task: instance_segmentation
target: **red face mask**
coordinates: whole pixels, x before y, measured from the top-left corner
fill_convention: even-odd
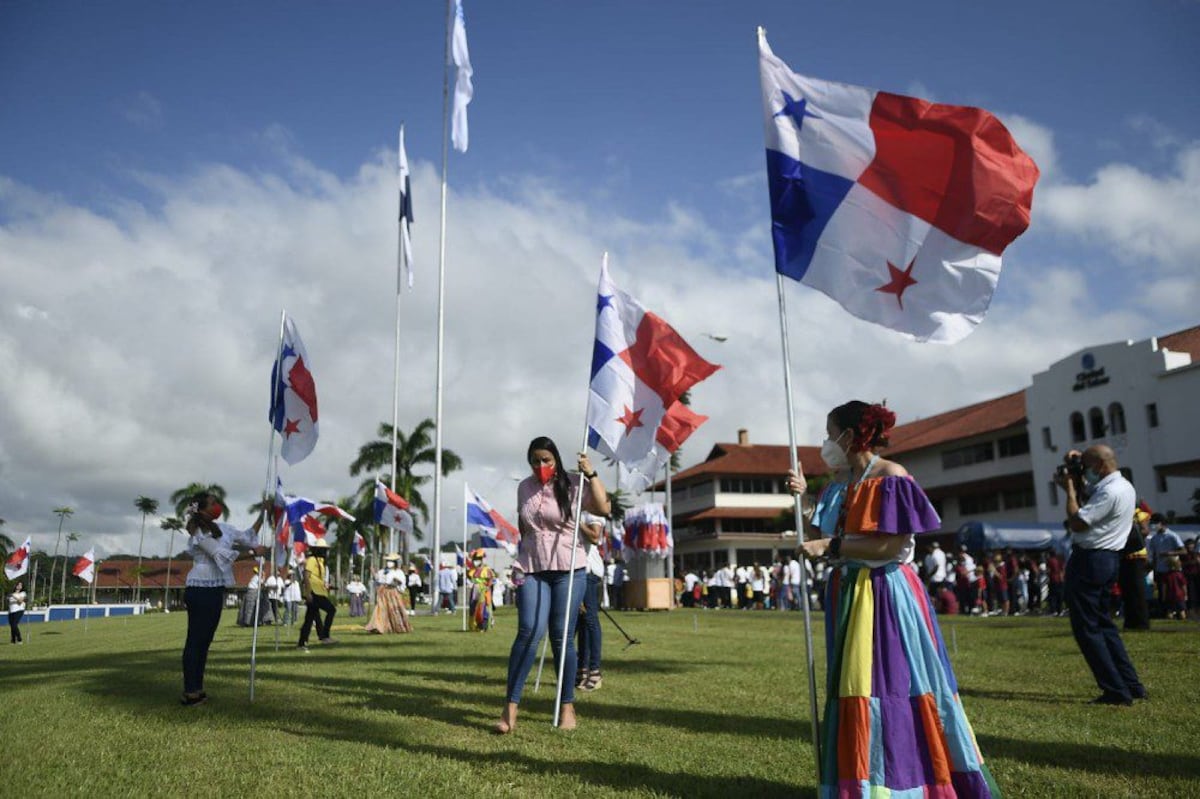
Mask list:
[[[222,517],[223,507],[219,502],[212,502],[209,507],[207,513],[214,521]]]
[[[542,464],[535,467],[534,472],[538,479],[543,485],[549,482],[555,474],[557,468],[553,465]]]

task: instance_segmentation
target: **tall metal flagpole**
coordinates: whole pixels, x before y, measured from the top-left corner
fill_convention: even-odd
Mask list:
[[[810,705],[812,743],[816,761],[818,784],[821,780],[822,764],[819,730],[809,591],[807,585],[807,569],[802,560],[801,597],[805,635],[806,660]],[[790,364],[790,351],[783,275],[776,273],[782,348],[789,442],[790,465],[793,471],[800,473],[798,458]],[[796,526],[798,545],[804,541],[804,522],[802,510],[803,496],[798,494],[794,499],[794,522]]]
[[[460,591],[460,597],[462,608],[462,631],[466,633],[467,627],[467,576],[468,564],[467,541],[468,536],[467,531],[468,526],[467,521],[467,503],[464,496],[463,519],[463,577],[462,588]]]
[[[255,600],[251,658],[249,676],[249,701],[253,703],[255,696],[256,659],[260,612],[259,603],[266,582],[262,577],[262,558],[259,558],[260,583],[258,596]],[[273,499],[274,493],[271,489],[275,429],[273,419],[270,429],[264,497],[264,503],[269,495]],[[277,369],[282,370],[281,358],[286,316],[286,310],[282,308],[281,313],[275,363]],[[274,527],[271,531],[272,573],[274,573],[275,552]],[[275,400],[275,383],[271,387],[273,404]],[[261,546],[262,535],[260,526],[259,541]],[[276,379],[281,379],[283,375],[279,374]]]
[[[391,474],[390,483],[391,490],[395,493],[397,485],[398,407],[400,356],[401,337],[400,330],[402,279],[405,255],[403,242],[404,234],[403,203],[401,203],[401,215],[398,219],[398,244],[396,298],[396,309],[394,339],[395,348],[394,365]],[[407,557],[407,537],[401,531],[401,550]],[[404,138],[404,127],[402,123],[400,130],[400,148],[403,148]],[[402,150],[398,148],[398,159]],[[399,190],[404,192],[404,185]]]
[[[668,529],[671,535],[671,548],[668,552],[667,559],[667,575],[670,587],[670,596],[669,607],[674,610],[675,600],[674,537],[671,462],[669,456],[666,466],[665,489],[665,505]]]
[[[584,490],[587,483],[581,474],[574,510],[571,566],[568,572],[568,586],[562,639],[560,643],[559,661],[557,673],[555,707],[552,726],[558,727],[560,723],[560,713],[563,693],[566,651],[570,635],[570,620],[573,607],[573,589],[579,543],[579,532]],[[587,449],[589,426],[586,420],[579,453],[586,453]],[[563,468],[563,464],[558,464],[558,468]],[[577,615],[578,609],[574,608]]]
[[[447,0],[447,28],[445,50],[443,96],[444,113],[442,151],[442,167],[440,201],[440,216],[438,287],[438,313],[435,406],[434,539],[434,575],[440,563],[442,454],[443,366],[445,257],[448,153],[450,116],[449,93],[449,74],[453,17],[453,0]],[[431,615],[437,615],[436,603],[431,603]]]

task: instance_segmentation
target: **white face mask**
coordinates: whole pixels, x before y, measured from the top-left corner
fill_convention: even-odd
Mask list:
[[[833,470],[839,470],[847,468],[849,464],[847,456],[836,440],[827,438],[822,445],[820,454],[823,461]]]

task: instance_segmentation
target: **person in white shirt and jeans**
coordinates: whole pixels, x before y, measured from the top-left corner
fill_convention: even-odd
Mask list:
[[[192,498],[184,513],[189,539],[187,549],[194,562],[187,577],[184,596],[188,619],[187,634],[182,657],[184,688],[181,704],[191,706],[205,702],[204,677],[208,651],[219,623],[227,588],[234,585],[233,565],[241,549],[256,550],[263,517],[261,513],[250,530],[240,530],[232,525],[217,521],[225,514],[221,502],[212,493],[202,492]]]

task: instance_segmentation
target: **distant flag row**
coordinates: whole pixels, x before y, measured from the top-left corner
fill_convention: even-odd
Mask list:
[[[23,544],[8,556],[4,569],[6,577],[10,580],[14,580],[28,572],[31,557],[32,547],[31,536],[27,536]],[[94,578],[95,551],[94,547],[78,558],[72,570],[72,574],[90,584]]]

